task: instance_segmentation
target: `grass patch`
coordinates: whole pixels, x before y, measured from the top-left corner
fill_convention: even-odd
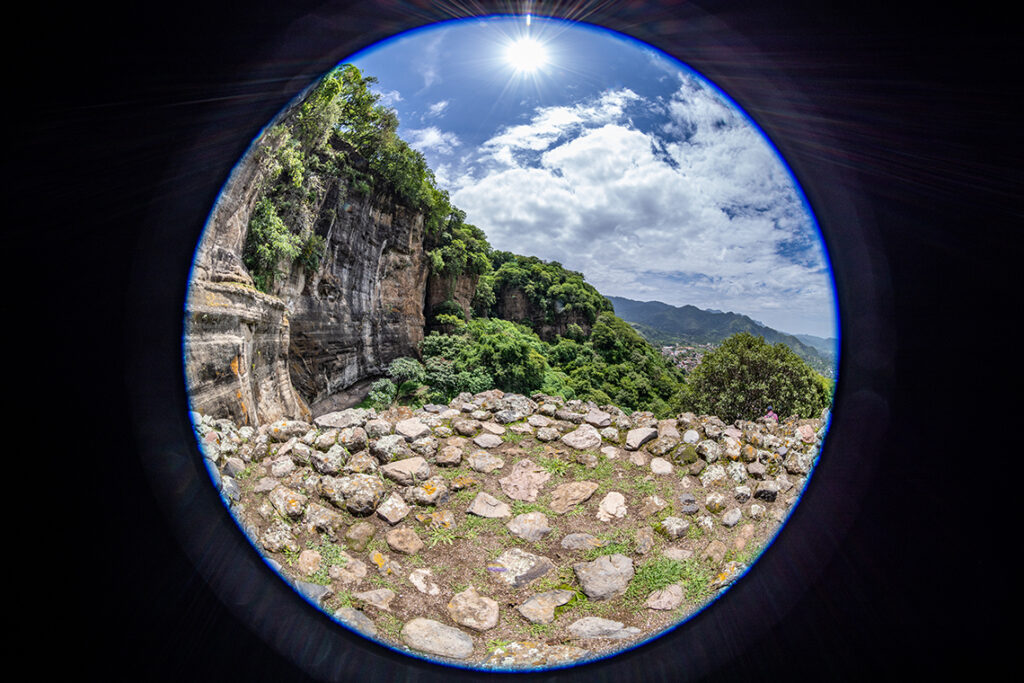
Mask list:
[[[398,618],[390,614],[382,613],[377,624],[378,630],[393,640],[398,640],[403,624]]]
[[[687,568],[684,563],[667,558],[659,558],[650,561],[640,566],[629,585],[625,594],[626,600],[634,603],[638,603],[654,591],[660,590],[687,577]]]
[[[591,561],[602,556],[617,554],[629,555],[631,552],[629,544],[625,542],[613,542],[602,547],[592,548],[585,551],[582,558],[587,561]]]
[[[506,429],[505,433],[501,437],[504,441],[510,443],[514,445],[518,445],[522,440],[528,436],[529,434],[512,432],[511,430]]]
[[[452,494],[450,500],[452,504],[465,505],[469,505],[479,492],[471,488],[466,488]]]
[[[701,561],[692,558],[681,563],[683,567],[682,575],[679,581],[683,585],[685,597],[699,604],[704,602],[711,597],[713,592],[710,587],[712,573]]]
[[[531,512],[541,512],[548,515],[555,514],[546,505],[540,502],[530,502],[515,500],[511,504],[511,508],[513,516],[517,516],[521,514],[525,514]]]
[[[566,474],[573,465],[566,461],[556,457],[542,457],[538,456],[536,459],[538,465],[548,472],[555,476],[561,476]]]
[[[451,546],[458,537],[453,528],[440,526],[433,529],[429,532],[427,543],[428,547],[432,548],[440,543]]]

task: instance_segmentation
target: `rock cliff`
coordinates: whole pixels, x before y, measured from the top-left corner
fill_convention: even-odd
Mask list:
[[[589,336],[591,324],[584,312],[573,310],[560,310],[550,320],[542,308],[530,300],[522,289],[517,287],[506,287],[497,292],[495,309],[498,317],[517,322],[527,322],[542,340],[549,341],[560,335],[565,336],[570,324],[577,324],[585,334]],[[560,305],[556,301],[556,308]]]
[[[293,231],[311,231],[325,239],[324,253],[315,272],[308,272],[299,262],[283,263],[270,293],[258,292],[241,259],[250,218],[271,174],[266,160],[271,143],[262,138],[234,171],[211,215],[197,252],[186,310],[185,339],[186,379],[194,410],[255,425],[283,418],[308,418],[310,405],[365,378],[380,374],[394,357],[416,355],[425,325],[424,308],[430,265],[424,254],[423,216],[399,204],[385,191],[354,192],[343,176],[322,172],[306,177],[313,191],[283,218]],[[365,170],[365,162],[353,157],[354,165]]]

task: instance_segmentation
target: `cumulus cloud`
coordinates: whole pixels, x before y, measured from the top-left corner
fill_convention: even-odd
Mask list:
[[[404,136],[411,147],[421,152],[432,150],[444,154],[449,154],[461,143],[456,133],[442,131],[434,126],[425,128],[406,131]]]
[[[441,116],[447,108],[449,104],[449,102],[445,100],[440,101],[432,104],[428,107],[428,111],[424,114],[424,118],[435,118]]]
[[[468,173],[454,180],[453,201],[467,212],[468,220],[485,230],[494,247],[554,260],[583,273],[602,293],[743,312],[794,332],[810,330],[804,319],[828,317],[831,311],[831,286],[814,228],[784,166],[755,128],[699,80],[683,77],[677,91],[664,102],[646,100],[627,89],[606,91],[598,98],[569,106],[538,108],[528,122],[501,129],[480,147]],[[657,124],[642,130],[632,123],[630,111],[656,112]]]

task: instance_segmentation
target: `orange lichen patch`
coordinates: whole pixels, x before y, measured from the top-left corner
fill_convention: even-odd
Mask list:
[[[371,556],[371,561],[379,567],[377,568],[383,568],[386,563],[386,559],[384,558],[383,554],[378,551],[374,551]]]
[[[422,490],[431,495],[437,491],[436,485],[432,482],[429,481],[422,484],[421,487]]]
[[[451,483],[453,490],[458,490],[479,484],[479,481],[475,478],[469,475],[460,475],[452,479]]]
[[[230,367],[233,373],[237,376],[239,375],[239,359],[237,355],[230,361]]]

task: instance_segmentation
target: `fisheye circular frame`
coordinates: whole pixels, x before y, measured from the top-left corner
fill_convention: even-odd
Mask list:
[[[807,111],[803,93],[766,59],[749,60],[758,53],[722,22],[689,7],[693,29],[660,30],[656,23],[641,30],[626,18],[596,12],[582,19],[632,36],[666,52],[711,80],[749,112],[779,149],[806,194],[818,220],[832,261],[841,323],[843,371],[836,390],[832,424],[814,481],[772,547],[765,551],[752,570],[709,610],[664,636],[598,663],[612,675],[628,675],[641,656],[650,679],[673,672],[696,676],[713,669],[737,647],[727,639],[742,630],[746,638],[783,618],[785,608],[766,614],[763,595],[771,594],[775,603],[792,602],[834,548],[834,538],[849,523],[867,473],[852,463],[870,444],[870,436],[855,426],[866,420],[883,423],[887,414],[880,386],[884,384],[885,266],[871,250],[871,230],[859,208],[855,182],[835,167],[801,153],[800,144],[787,137],[780,112]],[[393,12],[375,20],[357,15],[344,39],[332,44],[303,17],[282,30],[281,42],[268,54],[254,55],[253,63],[281,74],[281,90],[261,102],[231,134],[232,144],[219,150],[204,178],[215,179],[185,205],[155,207],[152,223],[141,248],[134,292],[155,311],[133,341],[137,374],[149,378],[149,391],[139,392],[140,434],[146,447],[142,456],[160,502],[199,572],[241,619],[304,670],[326,680],[344,680],[368,669],[383,671],[406,666],[440,668],[427,660],[404,657],[341,627],[317,609],[303,602],[264,562],[239,529],[209,483],[188,417],[188,403],[180,361],[180,325],[191,255],[217,191],[244,148],[268,120],[310,82],[339,61],[385,36],[451,16],[431,16],[426,12],[402,18]],[[181,167],[209,154],[209,127],[205,127],[182,151]],[[788,576],[782,565],[796,557],[805,573],[800,577]],[[751,68],[771,87],[750,88]],[[444,669],[446,676],[480,675],[480,671]],[[307,56],[305,62],[283,59],[296,51]],[[357,34],[361,22],[376,29]],[[827,131],[816,130],[812,135],[827,139]],[[578,667],[582,676],[595,665]],[[351,11],[335,15],[352,19]]]

